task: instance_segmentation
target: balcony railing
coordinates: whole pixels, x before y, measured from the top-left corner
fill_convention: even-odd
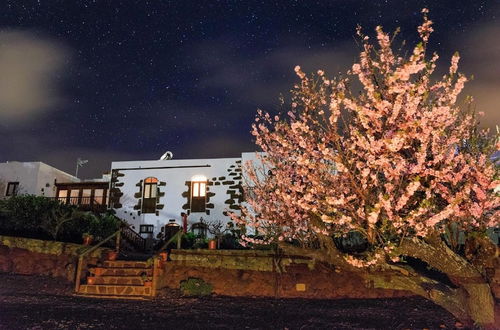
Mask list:
[[[107,206],[104,202],[104,197],[90,198],[92,197],[53,197],[57,200],[63,204],[75,205],[80,209],[86,211],[103,212],[107,210]]]

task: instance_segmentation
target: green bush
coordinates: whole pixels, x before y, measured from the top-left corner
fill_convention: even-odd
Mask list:
[[[73,206],[62,205],[57,201],[52,199],[31,195],[16,196],[0,201],[0,233],[8,235],[18,235],[27,237],[47,239],[52,235],[43,227],[42,223],[51,217],[54,212],[71,212]]]
[[[197,278],[189,278],[181,282],[180,287],[182,294],[188,296],[206,296],[211,294],[213,290],[213,286],[209,283],[206,282],[201,279]]]
[[[221,249],[246,249],[241,245],[239,243],[239,238],[233,234],[227,233],[226,234],[222,236],[220,244]]]
[[[92,234],[97,241],[107,237],[118,230],[121,221],[110,212],[99,215],[78,210],[75,206],[62,204],[56,200],[44,197],[29,195],[16,196],[0,201],[0,234],[7,235],[43,239],[53,239],[67,242],[82,243],[82,234],[87,233]]]
[[[188,232],[184,234],[181,239],[181,247],[184,249],[189,249],[193,247],[196,237],[196,235],[195,234],[191,232]]]
[[[204,249],[208,248],[208,239],[206,238],[201,238],[197,237],[196,239],[195,237],[192,247],[194,249]]]

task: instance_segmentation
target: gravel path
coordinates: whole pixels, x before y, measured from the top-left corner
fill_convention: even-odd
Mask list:
[[[318,300],[220,297],[192,298],[181,297],[175,292],[166,292],[158,299],[146,301],[91,299],[72,296],[71,286],[64,282],[46,277],[11,275],[0,274],[0,329],[206,329],[210,328],[233,329],[316,329],[320,328],[335,329],[454,329],[455,321],[451,315],[439,307],[423,299],[417,298],[389,299],[366,299]]]

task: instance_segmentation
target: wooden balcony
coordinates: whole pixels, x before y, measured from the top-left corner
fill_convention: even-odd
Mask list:
[[[92,198],[88,197],[53,197],[57,200],[63,204],[74,205],[79,209],[83,211],[90,211],[94,212],[101,213],[105,212],[107,208],[107,204],[103,204],[96,200]]]

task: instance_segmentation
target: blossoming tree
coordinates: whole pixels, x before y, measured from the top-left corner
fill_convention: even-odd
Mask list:
[[[424,20],[418,31],[421,42],[415,46],[409,56],[401,57],[392,49],[393,37],[377,27],[375,44],[358,29],[363,48],[358,60],[344,78],[328,79],[321,70],[309,76],[296,67],[300,82],[293,90],[290,111],[282,118],[259,111],[252,132],[263,152],[261,157],[262,166],[246,166],[246,173],[252,190],[247,193],[248,206],[232,218],[258,230],[259,238],[245,237],[247,243],[276,243],[287,252],[302,254],[332,265],[339,270],[358,272],[371,287],[406,290],[429,299],[444,307],[459,319],[483,325],[494,325],[494,302],[488,281],[498,256],[497,248],[486,234],[486,228],[500,225],[500,195],[493,190],[499,183],[499,172],[488,156],[500,148],[500,143],[477,129],[477,118],[468,99],[461,108],[457,99],[468,78],[457,72],[459,56],[453,54],[449,71],[439,79],[432,78],[438,56],[425,54],[429,38],[433,28],[424,8]],[[363,236],[368,246],[363,252],[355,254],[343,251],[333,238],[353,232]],[[446,275],[444,281],[424,275],[411,261],[417,260]],[[359,80],[361,89],[351,87],[351,77]]]

